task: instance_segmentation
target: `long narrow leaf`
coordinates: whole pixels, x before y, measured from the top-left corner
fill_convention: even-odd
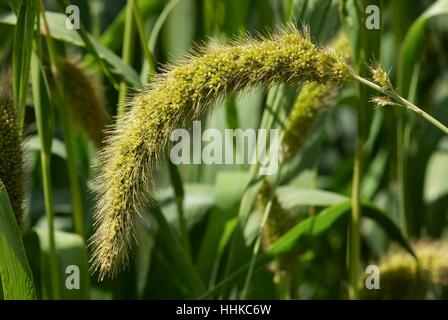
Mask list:
[[[2,182],[0,180],[0,275],[3,294],[4,299],[36,299],[36,294],[32,274],[26,256],[21,237],[20,232],[15,220],[6,190]]]

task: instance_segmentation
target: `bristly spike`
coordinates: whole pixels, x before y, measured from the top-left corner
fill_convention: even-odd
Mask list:
[[[22,142],[18,124],[17,116],[12,97],[12,94],[10,94],[0,88],[0,179],[4,184],[9,197],[10,201],[18,226],[23,228],[24,206],[24,166]]]
[[[169,138],[174,128],[189,127],[194,120],[202,119],[208,112],[217,100],[225,95],[261,85],[268,86],[280,82],[295,83],[305,81],[340,84],[351,79],[351,70],[345,59],[326,49],[316,47],[311,41],[308,35],[299,32],[296,27],[287,27],[271,36],[260,39],[246,38],[226,46],[222,45],[205,51],[203,55],[191,57],[155,78],[153,83],[134,97],[131,109],[118,121],[101,155],[101,161],[96,181],[98,185],[97,200],[95,217],[97,229],[91,241],[93,269],[99,272],[101,279],[107,276],[115,276],[128,260],[134,242],[133,237],[134,222],[138,212],[147,198],[152,199],[154,195],[154,184],[153,171],[157,169],[170,143]]]

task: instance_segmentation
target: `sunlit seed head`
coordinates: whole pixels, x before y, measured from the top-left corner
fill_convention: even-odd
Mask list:
[[[154,184],[153,171],[157,169],[170,144],[169,137],[174,129],[191,126],[192,121],[205,117],[214,102],[225,95],[261,85],[270,86],[277,82],[296,83],[306,81],[316,81],[320,83],[341,83],[348,80],[351,75],[349,67],[344,65],[344,59],[339,57],[333,51],[316,47],[311,41],[308,33],[301,33],[294,27],[288,27],[266,38],[248,38],[228,44],[201,50],[200,54],[191,56],[155,78],[153,83],[134,97],[131,108],[118,123],[108,139],[108,143],[103,150],[96,180],[98,186],[97,201],[95,217],[97,229],[91,241],[93,252],[93,269],[99,271],[100,277],[113,276],[127,263],[134,241],[133,232],[135,219],[145,203],[150,203],[154,195]],[[117,223],[119,228],[115,228],[112,222]]]
[[[392,85],[388,74],[384,69],[383,67],[378,64],[376,64],[369,68],[374,82],[376,83],[382,87],[385,88],[392,88]]]

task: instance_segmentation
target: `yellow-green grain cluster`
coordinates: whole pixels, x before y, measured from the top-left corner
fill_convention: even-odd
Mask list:
[[[19,226],[21,226],[24,213],[23,205],[24,197],[24,167],[21,134],[18,128],[17,116],[12,98],[6,93],[0,91],[0,179],[4,184],[8,194],[12,208]]]
[[[426,241],[417,242],[413,247],[419,261],[418,265],[416,260],[406,252],[395,250],[391,252],[384,258],[379,266],[380,270],[380,290],[367,290],[362,282],[361,297],[367,299],[397,299],[424,298],[427,291],[430,287],[434,290],[448,290],[448,243],[441,241]]]
[[[91,243],[93,247],[93,269],[99,271],[100,279],[107,275],[114,276],[126,263],[134,240],[133,235],[134,221],[142,207],[143,199],[151,200],[154,192],[153,170],[157,168],[169,145],[169,137],[175,128],[189,128],[194,120],[202,119],[207,113],[216,100],[227,94],[261,85],[268,86],[278,82],[296,83],[303,81],[315,81],[319,83],[342,83],[350,78],[351,72],[343,57],[337,56],[334,52],[315,46],[307,34],[300,33],[297,29],[290,27],[268,38],[258,39],[249,39],[228,45],[220,45],[202,50],[198,55],[191,57],[157,77],[154,83],[133,98],[131,109],[117,123],[103,152],[97,182],[99,187],[95,218],[97,229]]]
[[[105,100],[102,87],[99,80],[93,74],[89,74],[83,66],[76,62],[72,61],[66,61],[64,67],[65,79],[67,87],[68,99],[71,114],[78,125],[85,130],[91,140],[98,147],[102,147],[104,140],[104,131],[106,126],[110,124],[110,117],[105,106]]]
[[[265,178],[260,188],[257,199],[257,208],[261,215],[263,216],[268,205],[269,201],[271,201],[270,212],[262,233],[263,247],[267,249],[294,226],[294,220],[289,213],[282,207],[274,193],[273,189],[269,182]],[[271,263],[270,268],[275,274],[274,280],[278,282],[288,273],[293,272],[297,267],[298,256],[296,252],[291,253],[283,256],[275,260]]]
[[[381,86],[383,88],[392,88],[392,85],[388,74],[384,69],[383,67],[378,64],[376,64],[370,68],[370,71],[374,82]]]
[[[282,161],[287,161],[297,153],[303,146],[314,123],[317,116],[327,103],[326,102],[333,91],[330,86],[316,82],[308,82],[302,87],[301,92],[295,102],[286,124],[284,134],[282,140]]]
[[[287,161],[297,153],[303,146],[307,138],[309,133],[313,126],[318,115],[327,105],[336,91],[333,83],[323,83],[312,81],[304,84],[293,106],[285,125],[285,129],[281,146],[281,157],[282,161]],[[351,64],[351,51],[349,43],[345,33],[339,32],[330,43],[330,47],[341,57],[345,60],[347,64]]]

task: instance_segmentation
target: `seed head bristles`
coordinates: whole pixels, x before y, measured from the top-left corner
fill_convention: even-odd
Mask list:
[[[68,89],[70,112],[73,116],[76,123],[85,130],[88,135],[98,148],[102,146],[104,142],[104,128],[112,122],[105,106],[104,90],[99,80],[75,59],[70,59],[65,62],[64,71]]]
[[[297,83],[303,81],[315,81],[319,83],[342,83],[351,79],[351,70],[343,58],[326,49],[315,47],[308,34],[299,32],[295,27],[289,26],[269,37],[256,39],[248,37],[228,45],[221,44],[201,50],[201,55],[194,55],[172,67],[168,67],[164,73],[155,77],[154,82],[134,97],[132,106],[118,122],[109,137],[106,146],[101,153],[101,160],[96,180],[98,187],[95,217],[96,232],[91,240],[93,268],[102,280],[106,275],[113,276],[127,263],[133,243],[134,220],[141,209],[144,200],[151,203],[154,192],[153,171],[157,169],[170,144],[169,137],[175,128],[190,128],[192,121],[204,118],[215,101],[227,94],[253,88],[259,85],[269,86],[279,82]]]
[[[15,216],[18,226],[22,227],[24,212],[23,204],[24,202],[24,165],[22,143],[17,120],[17,115],[11,95],[5,92],[0,87],[0,179],[4,184],[10,200],[11,206]]]

